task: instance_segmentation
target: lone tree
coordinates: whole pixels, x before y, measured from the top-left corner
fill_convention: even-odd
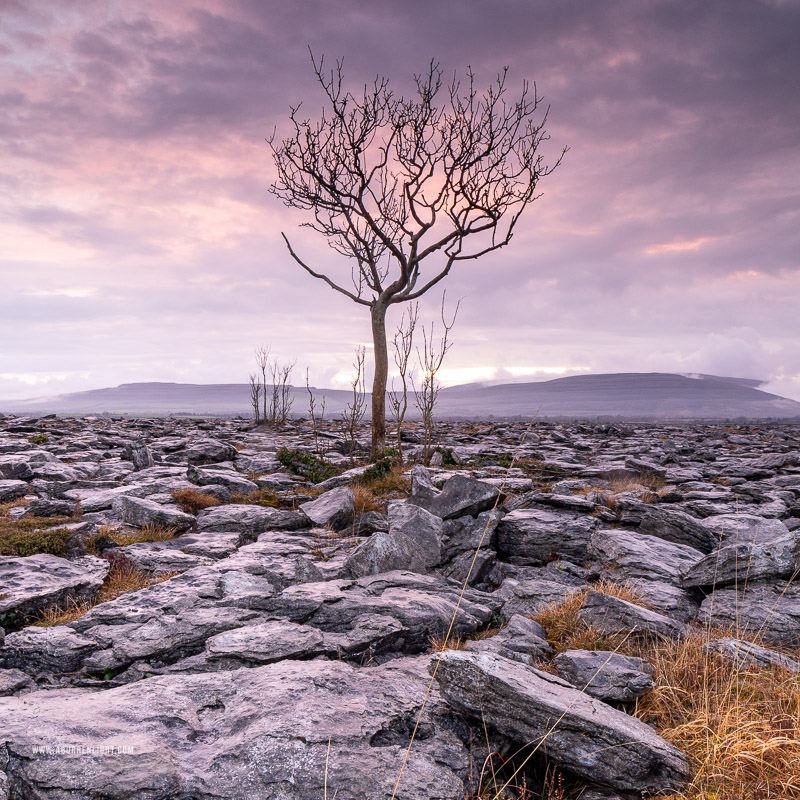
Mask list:
[[[303,224],[323,234],[331,248],[346,259],[342,275],[310,266],[294,249],[285,233],[281,234],[292,257],[304,270],[370,311],[375,360],[372,393],[372,457],[384,455],[386,424],[385,396],[388,372],[386,316],[389,306],[418,298],[446,277],[456,262],[477,259],[508,244],[521,213],[535,200],[538,181],[559,166],[566,147],[551,166],[545,164],[538,148],[548,137],[545,128],[549,109],[540,110],[541,99],[526,81],[517,99],[507,99],[506,67],[484,93],[476,91],[473,71],[468,69],[465,80],[443,84],[441,66],[433,60],[424,74],[415,76],[416,91],[410,99],[393,95],[387,78],[378,77],[357,96],[344,89],[341,60],[329,71],[311,55],[313,69],[327,101],[319,119],[313,122],[301,116],[300,105],[291,108],[292,133],[282,141],[273,134],[269,141],[278,175],[269,190],[288,206],[310,211],[314,219]]]

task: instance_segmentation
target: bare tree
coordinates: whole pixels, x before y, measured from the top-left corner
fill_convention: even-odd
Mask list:
[[[250,373],[249,380],[251,404],[253,408],[255,424],[257,425],[261,422],[260,405],[260,399],[262,386],[256,373]]]
[[[293,401],[291,394],[292,386],[290,382],[291,374],[297,361],[280,363],[276,357],[269,366],[272,381],[271,386],[268,414],[265,413],[265,421],[273,427],[283,427],[287,422]],[[266,396],[266,385],[264,391]]]
[[[453,342],[448,341],[450,331],[454,326],[460,303],[458,303],[449,324],[445,318],[445,299],[443,294],[442,301],[441,316],[444,332],[437,345],[434,341],[434,322],[430,327],[430,333],[423,327],[423,352],[417,351],[420,367],[423,374],[421,388],[415,391],[415,403],[421,415],[423,426],[423,463],[429,465],[433,450],[433,414],[441,386],[436,376],[442,365],[445,356],[451,347]]]
[[[408,405],[408,382],[409,378],[408,369],[413,343],[413,338],[418,316],[418,302],[404,312],[399,326],[393,338],[393,345],[394,349],[393,358],[398,371],[401,388],[399,392],[394,391],[394,377],[392,381],[392,390],[387,394],[396,426],[396,457],[400,464],[403,460],[402,451],[402,429]]]
[[[280,364],[278,368],[278,381],[280,389],[278,396],[278,405],[276,419],[278,426],[282,427],[286,425],[290,414],[293,403],[291,375],[296,363],[296,359],[291,361]]]
[[[309,382],[308,367],[306,370],[306,386],[309,396],[309,412],[311,419],[315,453],[318,457],[322,457],[322,453],[319,442],[319,437],[325,413],[325,397],[323,393],[319,410],[317,414],[317,400],[311,389]]]
[[[261,416],[261,421],[265,423],[269,420],[267,409],[267,391],[266,376],[271,348],[271,344],[265,347],[263,344],[255,347],[255,353],[256,363],[261,373],[261,386],[263,405],[263,412]]]
[[[357,449],[357,435],[359,426],[366,414],[366,397],[364,375],[365,349],[363,345],[356,348],[356,359],[353,366],[356,371],[352,382],[353,398],[347,405],[341,417],[342,428],[351,461]]]
[[[288,206],[311,212],[312,219],[304,224],[324,235],[335,252],[349,259],[349,276],[330,275],[304,261],[282,234],[291,257],[308,273],[370,311],[375,364],[372,392],[372,456],[382,457],[385,447],[388,356],[385,319],[389,305],[415,300],[446,277],[455,263],[479,258],[508,244],[522,212],[537,198],[537,183],[559,165],[565,150],[548,167],[538,149],[546,139],[547,109],[540,111],[541,97],[525,81],[517,98],[508,98],[505,68],[483,94],[478,91],[470,68],[463,83],[456,78],[444,85],[439,64],[434,61],[415,80],[416,90],[410,99],[393,94],[387,79],[379,76],[356,95],[344,89],[341,60],[329,71],[311,55],[312,65],[327,106],[316,123],[302,116],[299,105],[290,108],[291,133],[281,141],[275,133],[269,140],[278,176],[270,191]]]

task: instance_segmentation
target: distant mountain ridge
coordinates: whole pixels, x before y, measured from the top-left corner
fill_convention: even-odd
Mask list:
[[[614,373],[578,375],[537,382],[492,385],[470,384],[441,389],[436,414],[441,417],[483,418],[494,417],[564,417],[568,418],[609,417],[644,419],[800,418],[800,403],[755,388],[763,382],[752,379],[693,374],[689,376],[669,373]],[[124,384],[114,387],[26,400],[0,401],[0,410],[7,413],[124,414],[143,416],[168,414],[247,415],[252,414],[248,384],[190,384],[153,382]],[[351,390],[318,389],[312,387],[315,396],[326,399],[326,418],[338,416],[352,396]],[[304,386],[293,388],[294,414],[307,415],[308,394]]]

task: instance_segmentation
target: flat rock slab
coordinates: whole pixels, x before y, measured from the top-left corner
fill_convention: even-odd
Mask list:
[[[197,800],[287,798],[324,798],[327,771],[327,795],[342,800],[390,800],[410,733],[427,687],[427,675],[418,667],[397,662],[377,668],[358,670],[336,661],[287,662],[224,673],[161,676],[103,692],[76,689],[35,692],[20,698],[0,699],[6,757],[4,764],[10,797],[35,797],[41,800],[73,800],[78,797],[102,797],[108,800],[170,800],[181,796]],[[470,753],[452,733],[439,727],[433,719],[425,716],[397,793],[399,800],[462,800]]]
[[[123,521],[140,528],[149,525],[172,529],[178,532],[186,531],[195,524],[195,516],[180,511],[177,507],[164,506],[152,500],[121,495],[113,500],[112,507],[115,514]]]
[[[669,617],[632,603],[595,590],[589,590],[578,616],[585,622],[592,625],[605,634],[624,635],[630,634],[642,637],[652,636],[657,638],[672,639],[680,638],[689,632],[689,627]]]
[[[598,519],[566,510],[558,510],[540,507],[518,509],[506,515],[497,526],[497,548],[500,554],[512,563],[535,566],[544,564],[558,556],[581,564],[586,558],[588,545],[592,534],[598,526]]]
[[[683,573],[705,557],[702,552],[686,545],[676,544],[657,537],[619,529],[604,529],[593,532],[589,546],[589,558],[599,566],[595,570],[599,577],[614,581],[620,581],[636,579],[655,580],[679,586]]]
[[[262,506],[242,504],[233,504],[214,507],[199,512],[197,516],[197,530],[215,532],[235,532],[254,535],[270,530],[300,530],[309,528],[309,518],[301,511],[284,511]]]
[[[800,532],[787,532],[784,536],[763,542],[753,541],[749,542],[741,540],[725,545],[684,570],[683,587],[718,587],[736,583],[743,585],[747,582],[765,581],[791,577],[800,569]]]
[[[644,695],[654,687],[654,668],[644,659],[607,651],[568,650],[557,655],[554,660],[554,664],[561,677],[580,690],[592,696],[605,701],[622,702],[631,702]]]
[[[141,570],[155,574],[162,573],[182,572],[200,566],[211,563],[212,559],[205,556],[184,552],[170,541],[147,542],[137,543],[119,548],[116,552],[121,554],[132,561]]]
[[[291,586],[279,594],[265,599],[262,609],[269,616],[311,625],[325,631],[339,632],[349,630],[356,618],[364,614],[386,615],[397,619],[408,632],[401,648],[407,652],[419,652],[429,647],[431,638],[443,635],[456,614],[452,634],[457,637],[466,635],[489,623],[499,608],[499,602],[491,595],[469,589],[464,592],[459,606],[461,588],[456,584],[434,576],[426,576],[408,572],[395,571],[352,581],[339,580]]]
[[[59,625],[50,627],[42,627],[30,626],[20,631],[7,635],[3,645],[0,649],[0,665],[9,668],[18,668],[33,676],[41,672],[66,673],[77,670],[86,658],[98,648],[97,642],[82,636],[69,627]]]
[[[434,495],[423,489],[409,499],[409,503],[418,505],[442,519],[452,519],[467,515],[474,516],[493,507],[497,501],[500,491],[497,487],[464,475],[455,475],[446,481],[441,491]],[[418,478],[421,487],[423,482]]]
[[[733,587],[718,589],[707,596],[701,605],[699,619],[702,624],[710,624],[727,630],[758,635],[765,643],[796,646],[800,643],[800,586],[783,582],[770,583],[753,583],[737,590]]]
[[[0,626],[11,627],[21,623],[41,609],[53,606],[63,607],[74,601],[78,603],[93,598],[99,590],[109,570],[109,562],[92,556],[69,560],[48,554],[37,554],[29,557],[0,557]]]
[[[650,726],[583,693],[554,676],[489,653],[447,651],[440,656],[436,677],[442,694],[452,708],[492,727],[515,742],[536,745],[544,740],[543,748],[549,759],[587,780],[628,792],[656,792],[680,789],[689,778],[689,766],[683,754],[656,734]]]

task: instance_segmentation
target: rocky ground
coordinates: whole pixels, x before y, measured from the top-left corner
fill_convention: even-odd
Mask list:
[[[524,769],[541,769],[543,753],[584,800],[639,797],[680,790],[692,776],[688,757],[635,714],[637,699],[654,690],[654,667],[643,659],[608,650],[559,648],[542,612],[580,596],[576,620],[601,636],[677,642],[702,630],[727,633],[705,637],[708,651],[738,664],[800,672],[800,590],[792,582],[800,563],[800,427],[784,424],[750,426],[593,424],[441,424],[435,467],[410,466],[420,450],[412,427],[405,447],[406,475],[352,465],[333,431],[316,439],[303,421],[282,432],[256,430],[245,420],[2,418],[0,432],[0,798],[194,800],[285,798],[462,798],[482,792],[480,771],[488,755],[536,751]],[[120,575],[135,576],[141,587],[118,595],[109,588]],[[327,464],[301,454],[317,451]]]

